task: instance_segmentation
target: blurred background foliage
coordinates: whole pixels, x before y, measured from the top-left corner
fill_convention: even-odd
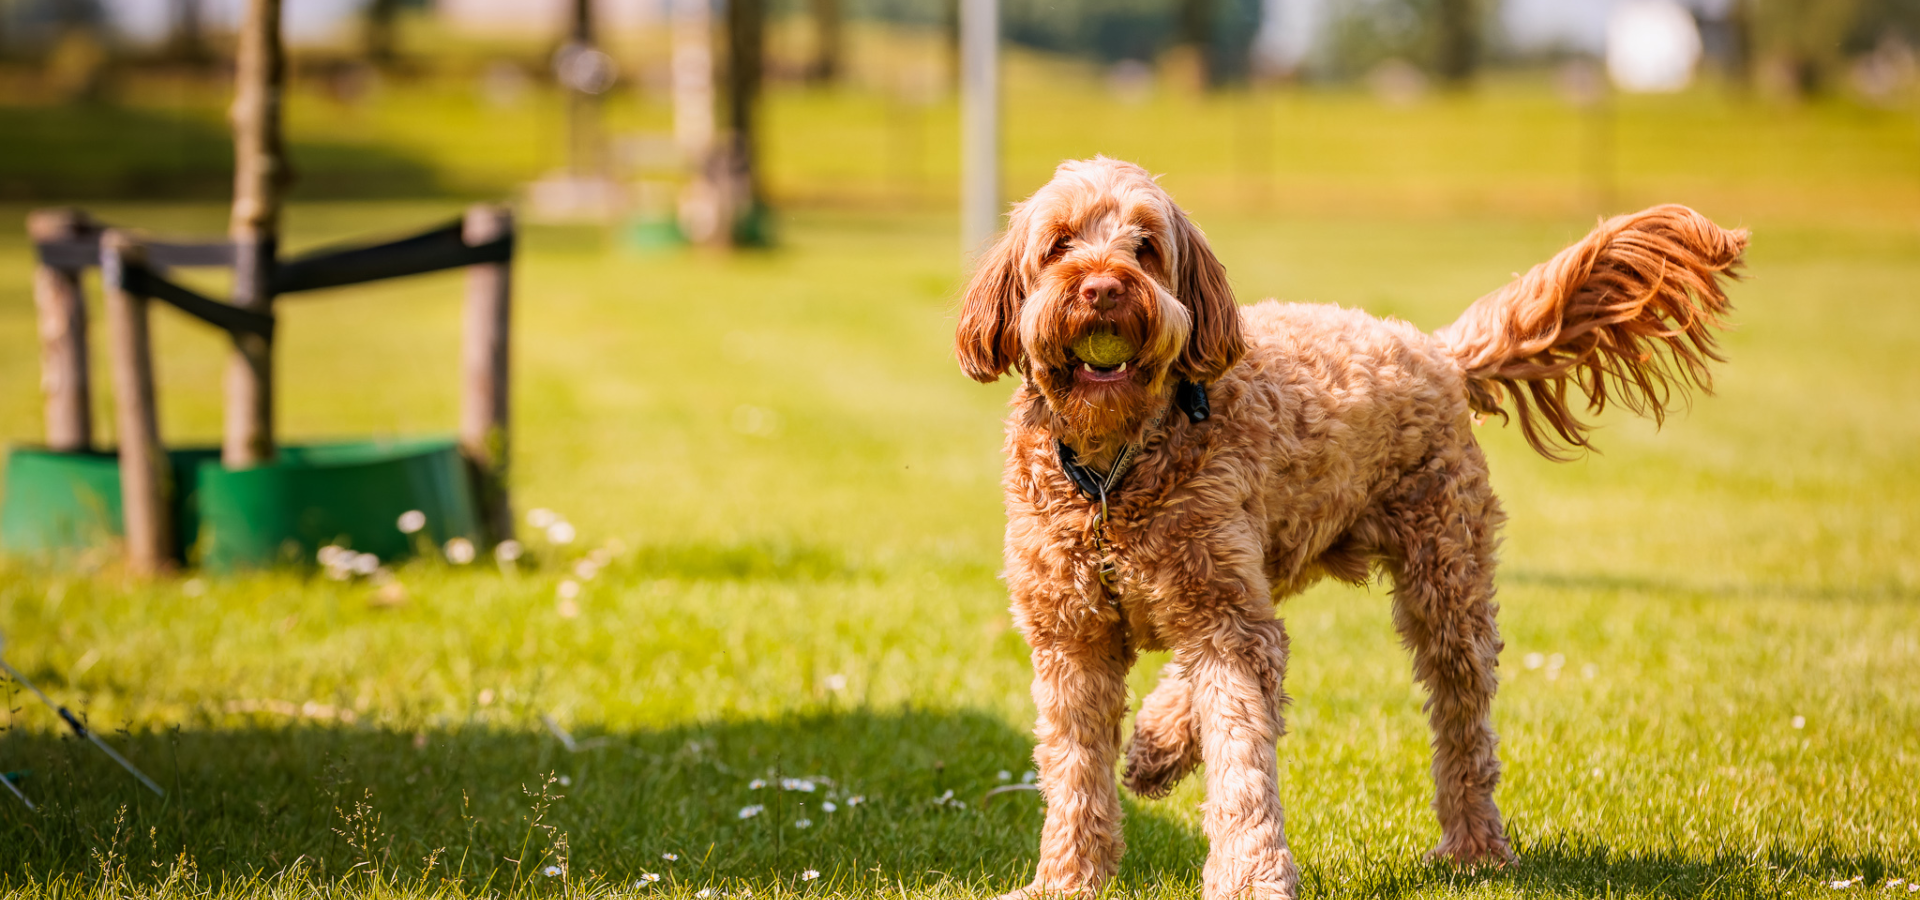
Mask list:
[[[1002,6],[1015,108],[1046,85],[1080,90],[1123,107],[1171,103],[1201,107],[1247,96],[1308,98],[1368,91],[1392,106],[1409,106],[1428,96],[1512,93],[1516,85],[1552,88],[1576,108],[1596,103],[1609,0],[1559,4],[1531,0],[1012,0]],[[484,0],[328,0],[290,6],[295,96],[290,105],[299,197],[494,196],[511,193],[561,162],[560,90],[549,61],[569,30],[567,3],[513,4]],[[43,201],[119,198],[216,199],[225,195],[231,163],[224,112],[230,89],[233,3],[228,0],[0,0],[0,200]],[[955,84],[956,0],[769,0],[763,69],[775,118],[795,121],[803,139],[772,138],[790,156],[816,142],[807,127],[869,129],[886,156],[866,172],[867,184],[834,202],[947,203]],[[1914,102],[1920,0],[1691,0],[1703,51],[1698,74],[1713,95],[1783,107],[1824,99],[1864,108],[1907,108]],[[612,162],[622,179],[673,178],[670,0],[598,3],[599,37],[616,67],[612,87],[600,98]],[[1249,105],[1243,131],[1274,128],[1270,102]],[[774,192],[804,203],[834,193],[788,182]],[[1237,153],[1272,156],[1273,136],[1257,136]],[[858,107],[879,118],[875,124],[841,118]]]

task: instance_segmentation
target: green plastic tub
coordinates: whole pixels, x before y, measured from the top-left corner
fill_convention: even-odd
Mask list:
[[[175,482],[175,533],[181,536],[181,561],[219,571],[284,564],[313,565],[318,547],[336,543],[389,560],[403,558],[456,537],[481,538],[471,471],[451,439],[396,440],[282,446],[274,464],[231,472],[220,465],[218,449],[192,448],[170,451]],[[61,453],[15,447],[7,459],[4,502],[0,507],[0,547],[12,554],[56,559],[106,547],[123,534],[117,457],[102,453]],[[411,536],[398,531],[398,518],[409,509],[425,513],[426,529]]]

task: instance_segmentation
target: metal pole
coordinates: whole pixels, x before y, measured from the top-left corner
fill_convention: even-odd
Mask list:
[[[963,252],[970,258],[982,250],[999,229],[1001,214],[999,159],[1000,154],[998,60],[999,22],[997,0],[960,0],[961,114],[962,181],[961,186],[961,235]]]

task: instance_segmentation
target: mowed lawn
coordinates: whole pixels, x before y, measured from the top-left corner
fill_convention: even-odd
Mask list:
[[[1042,817],[1033,792],[987,793],[1031,769],[1026,648],[1008,624],[999,568],[998,422],[1010,384],[982,387],[960,376],[947,349],[961,273],[952,217],[924,195],[914,204],[814,202],[783,214],[780,249],[734,257],[640,253],[600,228],[531,226],[517,276],[514,487],[520,510],[550,509],[575,527],[568,544],[526,527],[530,556],[514,565],[400,562],[391,587],[298,571],[132,582],[113,569],[0,560],[0,624],[6,660],[89,721],[168,791],[154,797],[10,683],[0,761],[40,810],[0,795],[0,889],[12,895],[340,895],[990,896],[1026,882]],[[1624,110],[1615,208],[1675,199],[1756,233],[1717,390],[1662,428],[1609,413],[1593,457],[1552,465],[1495,423],[1480,432],[1509,514],[1502,568],[1503,688],[1494,713],[1508,774],[1498,796],[1522,863],[1502,872],[1462,872],[1421,862],[1435,839],[1421,698],[1389,622],[1387,588],[1319,587],[1282,608],[1294,641],[1281,789],[1306,896],[1762,896],[1905,892],[1920,872],[1920,264],[1920,136],[1910,116],[1831,105],[1787,109],[1692,98]],[[1387,111],[1366,97],[1310,94],[1125,108],[1084,86],[1077,119],[1046,117],[1042,94],[1016,92],[1009,181],[1024,194],[1058,157],[1103,151],[1144,158],[1195,211],[1248,303],[1267,296],[1359,306],[1431,329],[1590,226],[1574,116],[1541,91]],[[449,274],[289,301],[282,308],[280,395],[287,438],[447,433],[455,424],[459,278]],[[1195,897],[1204,853],[1197,778],[1162,802],[1127,800],[1129,853],[1115,888],[1124,895]],[[28,253],[18,231],[0,230],[0,438],[29,443],[40,434]],[[162,431],[170,442],[208,442],[218,434],[221,340],[176,315],[159,314]],[[802,95],[775,97],[775,185],[832,184],[834,122],[857,134],[888,106]],[[458,201],[310,202],[290,210],[290,245],[404,229],[458,214]],[[169,232],[220,231],[215,204],[100,205],[103,215]],[[1232,125],[1258,106],[1273,127],[1255,194],[1235,192]],[[1133,681],[1143,695],[1159,660],[1145,659]]]

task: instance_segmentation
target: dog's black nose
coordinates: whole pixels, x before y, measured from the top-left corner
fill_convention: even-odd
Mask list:
[[[1098,311],[1104,312],[1113,309],[1117,304],[1122,288],[1120,281],[1116,277],[1101,275],[1087,278],[1082,283],[1080,291],[1083,300],[1091,305]]]

